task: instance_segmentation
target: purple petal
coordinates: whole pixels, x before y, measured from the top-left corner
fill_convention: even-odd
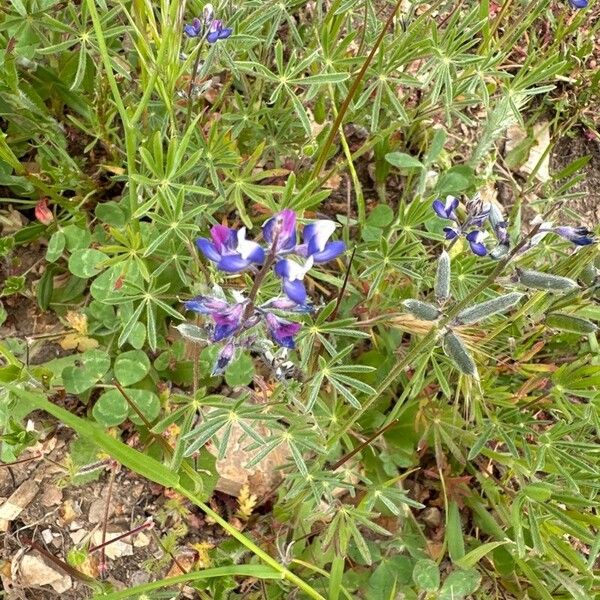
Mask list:
[[[441,200],[437,199],[432,203],[432,207],[435,213],[441,218],[447,219],[446,209],[444,204],[443,204]]]
[[[450,196],[449,195],[446,199],[445,207],[446,209],[446,213],[449,215],[453,213],[458,208],[459,202],[458,198]]]
[[[484,256],[487,254],[487,250],[484,244],[480,243],[470,242],[470,247],[474,254],[478,255],[479,256]]]
[[[195,24],[186,24],[184,27],[183,31],[185,35],[191,38],[199,37],[198,36],[200,32],[199,29],[195,27]]]
[[[301,280],[292,280],[285,278],[283,280],[283,289],[286,295],[292,300],[296,303],[300,305],[304,305],[306,301],[307,295],[305,287]]]
[[[245,239],[246,232],[246,228],[242,227],[236,234],[236,247],[237,253],[245,260],[259,264],[261,264],[264,260],[264,251],[260,245],[255,242],[251,241]]]
[[[219,32],[218,37],[218,39],[225,39],[231,36],[232,32],[232,29],[230,28],[224,28]]]
[[[265,254],[264,250],[259,244],[251,243],[255,246],[247,252],[247,259],[253,263],[260,264],[264,263]]]
[[[469,243],[471,249],[476,255],[480,256],[484,256],[487,254],[487,250],[483,242],[484,237],[482,232],[477,230],[471,232],[467,234],[466,238]]]
[[[265,317],[268,330],[271,336],[275,342],[282,346],[292,349],[295,347],[294,336],[298,333],[301,328],[301,324],[288,321],[269,313]]]
[[[291,261],[287,259],[282,259],[284,260],[279,260],[276,264],[274,268],[275,274],[280,277],[285,278],[289,277],[290,269],[290,265]]]
[[[220,313],[214,313],[213,318],[215,322],[215,329],[213,339],[215,341],[219,341],[230,336],[238,330],[241,325],[241,321],[245,308],[245,304],[239,303]]]
[[[229,364],[235,353],[235,348],[234,344],[230,342],[224,346],[219,353],[211,374],[213,376],[221,374],[226,368]]]
[[[294,211],[290,209],[285,209],[275,215],[264,224],[263,229],[263,235],[265,239],[269,244],[273,244],[274,240],[277,239],[277,250],[290,250],[294,248],[296,244],[296,215]]]
[[[327,262],[335,258],[344,252],[346,248],[344,242],[340,241],[336,241],[327,243],[323,251],[316,253],[312,255],[315,264],[323,263]]]
[[[457,231],[450,227],[444,227],[443,230],[445,234],[445,238],[448,240],[451,240],[455,238],[459,235]]]
[[[219,253],[223,253],[225,249],[230,248],[228,249],[235,248],[236,232],[228,227],[221,225],[214,225],[211,229],[210,233],[215,247]]]
[[[217,262],[221,260],[221,255],[216,248],[214,244],[205,238],[200,238],[196,240],[196,244],[199,249],[204,255],[205,257],[214,262]]]
[[[572,7],[576,9],[580,9],[587,8],[588,4],[587,0],[569,0]]]
[[[559,226],[553,229],[555,233],[577,245],[583,246],[594,243],[593,233],[584,227]]]
[[[207,36],[206,38],[208,43],[214,44],[219,38],[219,36],[218,32],[210,32]]]
[[[191,300],[184,302],[185,308],[201,314],[212,314],[217,311],[225,311],[229,306],[227,302],[216,298],[203,296],[199,296]]]
[[[217,266],[220,270],[227,272],[233,273],[240,272],[246,269],[251,264],[250,260],[242,258],[239,254],[235,253],[236,254],[229,254],[224,256],[218,261]]]

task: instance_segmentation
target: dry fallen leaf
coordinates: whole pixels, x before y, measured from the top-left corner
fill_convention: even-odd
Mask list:
[[[529,149],[528,154],[524,162],[518,166],[518,170],[523,173],[528,174],[532,174],[540,162],[539,167],[534,175],[540,182],[545,182],[550,179],[549,168],[550,152],[548,150],[550,143],[550,126],[547,121],[543,121],[534,125],[530,140],[532,143]],[[513,125],[507,130],[506,149],[507,154],[516,150],[520,144],[525,143],[528,138],[527,132],[518,125]]]
[[[75,332],[66,334],[63,339],[59,342],[61,347],[66,350],[77,349],[82,352],[98,347],[98,341],[88,336],[87,315],[73,311],[69,311],[65,318],[67,325]]]
[[[22,483],[0,507],[0,531],[6,531],[8,527],[8,523],[18,517],[21,513],[32,501],[35,497],[39,488],[37,483],[33,479],[28,479]]]

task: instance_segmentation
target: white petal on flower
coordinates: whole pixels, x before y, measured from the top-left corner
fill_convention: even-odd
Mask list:
[[[311,241],[317,247],[319,252],[323,250],[327,242],[336,229],[336,226],[334,222],[330,220],[319,220],[314,223],[314,236]]]
[[[248,259],[251,254],[258,248],[261,246],[257,243],[245,239],[246,232],[246,228],[242,227],[237,233],[237,251],[243,259]]]
[[[287,278],[291,281],[298,280],[302,280],[307,272],[312,268],[313,264],[313,258],[311,255],[307,260],[303,266],[291,260],[287,261],[288,272],[288,276]]]

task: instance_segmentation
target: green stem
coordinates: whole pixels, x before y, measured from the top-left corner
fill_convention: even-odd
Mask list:
[[[137,207],[137,185],[132,177],[136,172],[137,132],[130,119],[124,104],[114,75],[110,58],[99,17],[94,0],[86,0],[92,21],[97,40],[98,46],[111,91],[124,128],[127,163],[130,216],[134,214]],[[138,222],[134,220],[131,227],[138,228]]]
[[[537,232],[542,224],[538,224],[519,242],[515,246],[509,254],[499,262],[489,275],[464,298],[454,304],[438,324],[434,327],[393,367],[375,392],[363,405],[360,410],[356,411],[348,420],[332,437],[327,443],[330,448],[337,444],[350,429],[370,408],[397,379],[404,370],[408,366],[423,352],[430,351],[437,342],[439,336],[443,330],[461,310],[471,303],[473,299],[490,286],[503,271],[508,264]],[[384,423],[384,427],[396,418],[396,413],[399,407],[395,406]],[[554,210],[553,206],[542,220],[543,220]]]
[[[330,148],[345,116],[350,104],[357,92],[359,87],[383,40],[387,31],[391,25],[402,3],[402,0],[398,0],[392,12],[388,18],[372,49],[358,74],[354,80],[350,89],[340,109],[317,159],[312,174],[314,180],[318,177],[325,162]]]
[[[316,600],[325,600],[322,595],[296,575],[280,564],[258,546],[232,526],[217,513],[192,493],[183,487],[179,486],[175,489],[195,504],[208,516],[216,522],[230,535],[244,545],[247,549],[251,551],[264,562],[280,573],[287,580],[295,585],[310,597]]]
[[[201,50],[204,44],[204,38],[202,38],[200,42],[196,48],[196,55],[192,70],[189,84],[187,92],[187,97],[188,103],[184,131],[187,131],[191,119],[191,115],[193,107],[194,102],[192,97],[194,86],[194,82],[198,73],[199,66],[201,57]]]

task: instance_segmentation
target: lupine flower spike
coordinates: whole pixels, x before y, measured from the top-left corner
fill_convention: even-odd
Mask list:
[[[284,319],[276,313],[308,313],[313,309],[307,302],[307,293],[303,280],[308,271],[316,264],[321,264],[339,256],[346,248],[342,241],[329,241],[335,229],[335,223],[328,220],[319,220],[304,227],[302,244],[297,243],[296,223],[297,219],[294,210],[284,209],[265,222],[262,231],[266,247],[246,239],[246,228],[235,230],[223,225],[216,225],[211,228],[210,238],[201,238],[196,241],[197,246],[204,256],[215,264],[218,269],[229,274],[252,270],[255,274],[255,283],[247,299],[238,294],[237,302],[231,304],[221,298],[202,296],[184,302],[185,308],[212,319],[208,331],[213,342],[225,341],[216,361],[213,374],[221,374],[233,358],[237,348],[250,346],[258,337],[249,331],[262,324],[267,334],[275,344],[291,350],[295,347],[295,338],[301,328],[301,324]],[[272,266],[275,275],[281,278],[284,296],[271,299],[260,305],[255,305],[255,298],[261,283]]]
[[[204,8],[202,18],[197,18],[193,19],[192,23],[184,25],[184,34],[190,38],[206,38],[207,42],[213,44],[219,40],[225,39],[231,36],[232,32],[232,28],[224,27],[222,21],[214,17],[214,9],[211,4],[207,4]]]
[[[474,198],[467,202],[466,207],[466,217],[462,221],[458,217],[456,211],[459,206],[459,200],[451,196],[447,197],[445,203],[438,199],[433,202],[432,207],[437,216],[443,219],[454,221],[455,226],[448,226],[443,228],[446,240],[454,240],[462,236],[465,237],[473,253],[479,256],[483,256],[487,254],[487,250],[483,242],[485,235],[479,228],[483,226],[485,222],[490,216],[490,208],[489,204],[484,204],[478,194]]]

